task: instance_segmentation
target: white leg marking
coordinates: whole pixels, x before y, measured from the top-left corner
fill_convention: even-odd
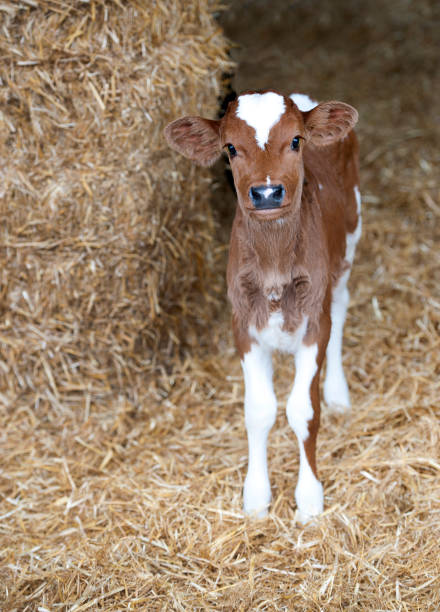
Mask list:
[[[317,365],[316,358],[318,350],[317,343],[310,346],[301,345],[298,349],[295,355],[296,374],[293,387],[287,403],[287,415],[289,423],[300,441],[305,441],[308,437],[308,423],[313,417],[313,409],[310,396],[310,386],[317,369]]]
[[[349,391],[343,370],[342,361],[342,346],[343,330],[349,298],[349,293],[347,289],[347,284],[350,273],[350,268],[342,275],[337,284],[333,289],[331,312],[332,325],[330,338],[326,354],[327,358],[326,375],[324,383],[324,398],[327,404],[337,411],[343,412],[350,407]],[[346,248],[345,259],[351,266],[355,253],[356,245],[360,237],[362,228],[361,211],[361,199],[359,189],[356,185],[354,190],[359,218],[357,227],[354,232],[346,235]]]
[[[353,233],[347,235],[346,240],[346,251],[345,258],[351,265],[353,262],[355,251],[356,245],[360,238],[362,231],[361,204],[361,197],[359,189],[356,184],[354,187],[354,192],[356,201],[358,218],[358,223],[356,228]]]
[[[323,485],[318,481],[309,465],[304,448],[303,442],[299,442],[300,454],[300,464],[298,482],[295,491],[295,499],[297,504],[299,521],[303,524],[307,523],[310,519],[322,513],[324,505]]]
[[[298,483],[295,492],[295,497],[301,522],[305,522],[310,518],[322,512],[323,508],[323,491],[322,486],[315,476],[308,462],[304,447],[304,442],[309,437],[308,426],[309,422],[313,417],[313,408],[310,395],[310,387],[317,370],[317,364],[316,359],[319,347],[315,344],[310,346],[301,345],[295,356],[296,371],[294,383],[287,405],[287,415],[289,423],[298,438],[300,453],[300,463]]]
[[[324,398],[328,406],[337,411],[343,412],[350,407],[349,389],[344,374],[342,362],[342,344],[343,330],[347,308],[349,301],[349,293],[346,286],[350,271],[348,269],[340,278],[337,285],[333,289],[331,311],[331,332],[326,354],[327,360],[325,381],[324,382]]]
[[[357,206],[357,212],[359,216],[361,213],[361,197],[359,189],[357,185],[354,186],[354,190]]]
[[[359,216],[358,224],[354,232],[350,234],[347,234],[346,239],[346,249],[345,260],[351,265],[354,259],[355,251],[357,243],[361,235],[362,227],[362,220]]]
[[[255,129],[255,135],[258,146],[263,150],[268,141],[271,128],[278,122],[285,111],[285,103],[282,96],[274,92],[269,92],[262,94],[245,94],[238,97],[238,106],[236,112],[236,116],[244,121],[251,127]]]
[[[257,344],[252,344],[250,352],[246,353],[242,362],[245,385],[245,420],[248,438],[248,447],[249,455],[248,470],[244,486],[244,509],[246,513],[261,517],[265,516],[271,499],[271,495],[267,464],[267,440],[269,432],[276,419],[276,398],[273,390],[272,377],[272,363],[270,350]]]

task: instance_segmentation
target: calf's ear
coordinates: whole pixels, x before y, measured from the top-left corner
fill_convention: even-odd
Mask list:
[[[174,149],[186,157],[203,166],[210,166],[220,157],[221,151],[219,133],[220,121],[211,120],[193,116],[189,116],[178,119],[167,125],[164,131],[168,144]]]
[[[303,113],[305,125],[307,132],[307,140],[313,144],[319,146],[331,144],[345,137],[358,121],[358,113],[355,108],[345,103],[334,101],[331,102],[321,103],[310,111]]]

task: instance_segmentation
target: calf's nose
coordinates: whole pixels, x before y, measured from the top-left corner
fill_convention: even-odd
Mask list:
[[[260,210],[276,208],[281,206],[285,193],[284,185],[266,185],[260,186],[251,187],[249,191],[249,196],[252,203],[255,208]]]

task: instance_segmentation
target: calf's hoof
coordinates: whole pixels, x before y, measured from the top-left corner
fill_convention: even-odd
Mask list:
[[[316,479],[310,481],[307,483],[299,483],[295,492],[295,496],[298,512],[297,516],[300,523],[304,525],[322,513],[324,508],[323,503],[323,488],[321,483]]]
[[[324,399],[330,411],[338,413],[345,413],[350,409],[351,405],[348,386],[344,377],[336,377],[338,378],[326,379],[324,383]]]
[[[246,477],[243,494],[244,500],[244,512],[251,517],[256,518],[263,518],[267,516],[269,507],[271,500],[271,495],[270,486],[265,484],[252,482]]]

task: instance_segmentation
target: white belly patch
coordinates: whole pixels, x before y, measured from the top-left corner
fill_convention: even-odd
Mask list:
[[[277,311],[270,315],[267,325],[264,329],[258,331],[255,326],[250,326],[249,330],[250,336],[260,344],[272,350],[278,350],[282,352],[286,352],[291,354],[295,354],[302,343],[307,330],[308,317],[304,317],[299,327],[293,333],[287,332],[282,329],[284,322],[283,312]]]

